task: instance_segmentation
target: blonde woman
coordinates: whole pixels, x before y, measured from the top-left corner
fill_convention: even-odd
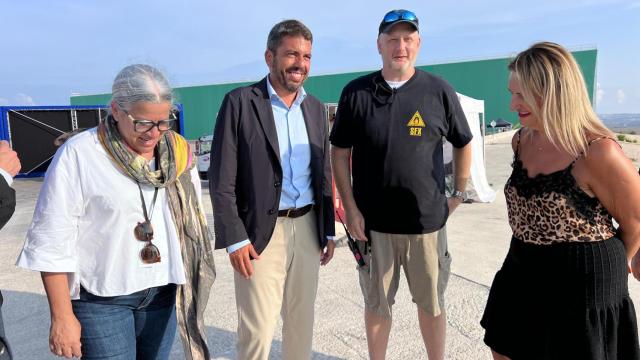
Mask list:
[[[495,276],[481,324],[486,330],[484,339],[496,359],[640,359],[635,311],[627,289],[629,262],[640,246],[640,179],[633,165],[592,110],[580,70],[575,60],[567,50],[554,43],[542,42],[517,55],[510,65],[509,91],[512,95],[510,109],[517,112],[523,128],[514,136],[512,143],[514,152],[513,171],[505,186],[505,193],[513,235],[510,248],[501,270]],[[621,225],[616,229],[613,224],[613,217]]]

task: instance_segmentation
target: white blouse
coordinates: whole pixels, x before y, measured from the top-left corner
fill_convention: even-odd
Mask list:
[[[23,249],[17,261],[18,266],[42,272],[68,272],[71,299],[79,299],[80,285],[93,294],[100,296],[116,296],[130,294],[150,287],[161,286],[169,283],[182,284],[186,281],[180,249],[179,239],[173,220],[165,189],[159,189],[151,221],[154,229],[154,243],[160,251],[161,262],[153,264],[144,264],[139,255],[145,243],[134,238],[134,229],[138,222],[143,222],[144,218],[138,186],[134,180],[122,174],[112,161],[99,141],[96,127],[72,137],[56,153],[45,177]],[[141,185],[148,211],[150,211],[154,190],[152,186]],[[201,204],[201,189],[196,167],[191,174],[198,199]]]

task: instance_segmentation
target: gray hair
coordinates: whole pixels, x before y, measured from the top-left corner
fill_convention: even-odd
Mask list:
[[[289,20],[285,20],[278,23],[272,28],[268,36],[267,43],[267,49],[274,53],[281,43],[283,38],[287,36],[300,36],[308,41],[313,42],[313,37],[311,32],[301,21],[291,19]]]
[[[121,70],[114,80],[112,88],[112,101],[116,103],[122,110],[129,111],[134,104],[139,102],[160,103],[168,102],[173,105],[174,99],[174,95],[170,86],[167,80],[159,70],[149,65],[143,64],[134,64],[126,67]]]

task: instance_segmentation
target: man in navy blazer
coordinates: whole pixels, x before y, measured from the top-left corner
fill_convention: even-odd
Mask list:
[[[209,176],[217,249],[226,248],[234,270],[236,300],[238,311],[237,359],[267,359],[279,312],[283,319],[283,359],[309,359],[311,355],[314,303],[317,289],[319,266],[330,262],[334,249],[334,215],[327,121],[323,104],[316,98],[307,94],[302,86],[310,69],[312,34],[304,24],[295,20],[285,20],[275,25],[269,35],[264,58],[269,68],[269,75],[257,83],[233,90],[225,96],[215,125]]]
[[[14,189],[10,186],[13,181],[13,177],[17,174],[21,167],[17,154],[10,147],[7,141],[2,140],[0,143],[0,230],[9,221],[14,212],[16,203],[16,197]],[[0,312],[0,360],[11,360],[12,356],[5,335],[1,310]],[[0,291],[0,309],[3,302],[3,298]]]

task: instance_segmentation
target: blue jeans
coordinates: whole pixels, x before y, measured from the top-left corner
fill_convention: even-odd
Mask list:
[[[177,287],[174,283],[163,286],[146,289],[129,295],[110,297],[102,297],[91,294],[82,287],[79,300],[72,300],[73,312],[81,324],[82,360],[100,359],[123,360],[142,359],[146,360],[159,359],[168,359],[175,335],[176,326],[175,300]]]

